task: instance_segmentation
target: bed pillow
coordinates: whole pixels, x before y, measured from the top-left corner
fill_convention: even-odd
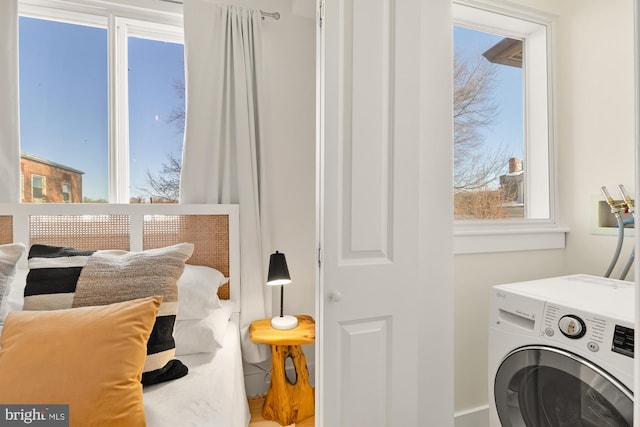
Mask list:
[[[142,377],[142,384],[148,385],[179,378],[187,374],[188,368],[180,361],[175,359],[175,343],[172,337],[178,302],[177,281],[184,269],[185,262],[193,253],[193,243],[182,243],[173,246],[137,252],[114,250],[87,251],[73,248],[44,245],[33,245],[28,254],[29,271],[25,288],[23,310],[51,310],[108,304],[156,295],[162,296],[163,300],[147,346],[147,358]]]
[[[6,297],[7,308],[7,312],[16,311],[22,311],[24,296],[24,290],[26,283],[26,278],[28,273],[28,269],[22,268],[16,268],[15,275],[12,282],[9,286],[9,291]]]
[[[210,315],[223,304],[218,297],[217,289],[228,282],[228,278],[216,269],[204,266],[186,264],[183,273],[178,281],[178,309],[177,320],[192,319],[203,319]],[[17,311],[22,310],[23,305],[24,291],[28,270],[17,268],[13,282],[9,287],[10,292],[7,296],[8,311]]]
[[[183,273],[178,281],[179,303],[177,317],[178,320],[198,319],[203,319],[209,316],[217,309],[221,307],[220,301],[217,293],[219,288],[229,281],[220,271],[210,267],[197,265],[186,265]]]
[[[26,311],[8,313],[1,339],[0,360],[0,403],[7,404],[38,405],[43,404],[69,404],[70,426],[94,425],[105,426],[144,426],[145,422],[141,376],[146,357],[146,347],[162,298],[157,296],[96,307],[87,307],[50,311]]]
[[[217,309],[210,315],[203,319],[176,320],[174,332],[174,336],[176,345],[176,355],[183,355],[201,353],[214,353],[223,346],[225,334],[228,326],[231,313],[231,306],[225,305]]]
[[[21,243],[12,243],[0,245],[0,325],[3,325],[8,309],[8,303],[7,301],[13,279],[15,275],[16,265],[19,260],[25,251],[25,246]]]

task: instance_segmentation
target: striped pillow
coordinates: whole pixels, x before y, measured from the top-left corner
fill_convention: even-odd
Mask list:
[[[193,243],[182,243],[168,247],[137,252],[114,250],[87,251],[73,248],[44,245],[32,245],[28,257],[29,270],[24,295],[24,310],[51,310],[103,305],[159,295],[163,297],[154,326],[147,344],[147,357],[142,376],[142,385],[149,385],[179,378],[187,374],[188,368],[175,358],[175,344],[173,333],[178,303],[177,281],[183,272],[185,263],[193,253]]]

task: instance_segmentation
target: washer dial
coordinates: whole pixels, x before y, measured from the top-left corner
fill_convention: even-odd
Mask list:
[[[559,328],[563,335],[569,338],[574,339],[578,339],[586,334],[586,326],[583,320],[577,316],[573,315],[566,315],[561,317],[558,323]]]

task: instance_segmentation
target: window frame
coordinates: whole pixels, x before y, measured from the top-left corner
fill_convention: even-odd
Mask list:
[[[61,191],[63,203],[70,203],[72,200],[72,185],[69,183],[63,182],[61,185]],[[65,188],[69,190],[65,192]],[[66,198],[67,200],[64,199]]]
[[[130,203],[130,176],[127,68],[128,54],[128,36],[184,44],[184,35],[181,5],[169,2],[148,0],[138,0],[135,5],[129,0],[18,0],[18,15],[28,17],[107,29],[108,77],[108,203]]]
[[[524,148],[526,168],[525,189],[525,206],[527,218],[503,220],[454,220],[454,254],[480,253],[564,248],[567,228],[557,225],[557,213],[555,147],[554,69],[553,65],[555,16],[510,3],[487,0],[454,0],[452,8],[453,16],[453,25],[525,40],[525,64],[544,62],[546,66],[534,68],[528,67],[523,68],[524,86]],[[548,211],[548,218],[539,218],[544,210]],[[539,31],[531,38],[531,30],[537,27]],[[533,189],[548,188],[547,193],[541,192]],[[513,20],[524,21],[511,26]],[[545,93],[547,97],[540,97],[539,93]],[[524,29],[523,23],[531,25]],[[546,90],[539,88],[544,84]],[[536,92],[536,96],[529,95]]]
[[[39,203],[43,202],[46,198],[46,176],[32,173],[31,176],[31,198],[33,203]],[[40,197],[35,197],[34,191],[36,188],[40,189],[41,193]],[[39,178],[41,182],[41,186],[35,186],[35,178]]]

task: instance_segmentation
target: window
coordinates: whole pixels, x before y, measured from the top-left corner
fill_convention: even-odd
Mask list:
[[[85,188],[91,189],[85,198],[107,201],[108,130],[107,31],[103,28],[21,16],[19,20],[20,114],[21,152],[84,171]],[[55,177],[51,176],[54,188],[60,188],[61,183],[56,183]]]
[[[67,183],[63,183],[62,186],[62,200],[64,203],[68,203],[72,201],[71,196],[71,185]]]
[[[44,176],[36,175],[32,175],[32,202],[43,202],[47,200],[45,200],[46,194],[46,179]]]
[[[524,219],[524,179],[526,171],[522,168],[524,153],[523,77],[523,40],[459,26],[454,26],[454,214],[456,219]]]
[[[453,4],[454,76],[454,184],[453,194],[456,242],[453,247],[456,253],[481,252],[483,246],[498,250],[491,245],[477,244],[466,245],[473,236],[481,236],[485,240],[492,235],[500,234],[503,241],[506,232],[516,236],[525,228],[529,234],[533,228],[544,234],[556,227],[555,216],[553,169],[553,128],[551,61],[551,40],[552,18],[528,9],[519,11],[518,6],[492,2],[468,2],[461,0]],[[564,246],[564,234],[551,239],[550,247]],[[528,249],[541,249],[547,244],[538,242]],[[525,250],[521,239],[514,249]],[[504,250],[511,250],[507,243]]]
[[[178,13],[159,13],[153,9],[158,3],[149,1],[148,10],[98,0],[52,1],[45,3],[30,0],[21,0],[19,9],[20,127],[22,157],[34,157],[77,172],[81,181],[73,187],[56,175],[47,176],[51,188],[62,189],[62,201],[136,203],[153,201],[176,202],[184,125],[184,78],[182,20]],[[172,192],[160,192],[153,182],[173,180]],[[167,172],[170,165],[178,168],[178,173]],[[70,185],[66,193],[64,184]]]
[[[178,199],[181,161],[182,137],[184,130],[184,80],[183,45],[128,35],[128,91],[130,123],[128,129],[131,194],[135,201],[149,199],[153,201],[174,202]]]

